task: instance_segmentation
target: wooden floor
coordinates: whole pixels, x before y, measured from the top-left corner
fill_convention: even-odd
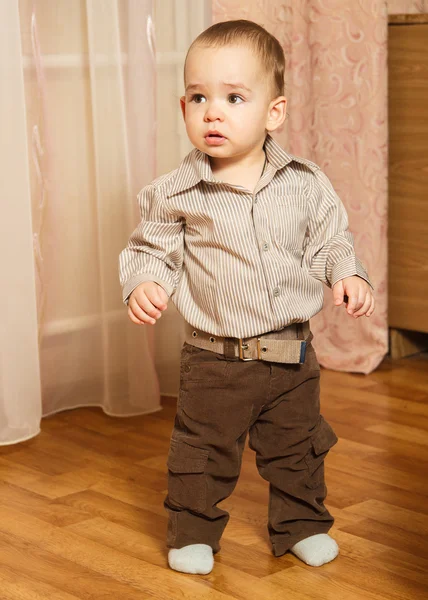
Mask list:
[[[162,504],[166,488],[166,457],[173,420],[175,399],[165,399],[163,412],[137,418],[109,418],[99,409],[82,409],[64,412],[42,421],[42,434],[25,443],[0,448],[0,600],[129,600],[154,599],[331,600],[428,599],[428,354],[386,363],[369,377],[322,370],[322,412],[341,438],[326,460],[326,478],[329,492],[327,506],[337,519],[331,533],[342,548],[338,559],[320,568],[308,567],[290,554],[277,559],[271,553],[266,526],[268,484],[258,476],[254,463],[254,453],[246,447],[241,478],[232,496],[222,504],[231,514],[212,573],[206,576],[180,574],[168,569],[165,549],[166,517]]]

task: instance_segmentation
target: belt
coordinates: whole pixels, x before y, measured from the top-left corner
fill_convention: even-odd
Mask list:
[[[216,336],[193,327],[185,321],[185,342],[200,348],[224,355],[227,358],[238,358],[243,361],[256,360],[285,363],[304,363],[307,344],[311,341],[313,336],[310,330],[309,321],[302,323],[296,323],[279,330],[248,338],[235,338]]]

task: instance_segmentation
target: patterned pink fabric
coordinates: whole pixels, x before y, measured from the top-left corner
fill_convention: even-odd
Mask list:
[[[369,373],[379,365],[388,349],[387,303],[387,5],[383,1],[327,0],[264,0],[249,0],[244,4],[239,0],[213,0],[214,22],[240,18],[250,19],[264,26],[280,40],[285,52],[287,63],[285,95],[288,99],[288,116],[285,125],[274,137],[286,150],[314,161],[327,173],[348,211],[350,228],[354,235],[356,252],[366,267],[374,285],[377,307],[373,317],[354,319],[342,308],[333,307],[332,291],[325,287],[324,310],[310,321],[316,338],[314,342],[321,365],[336,370]]]

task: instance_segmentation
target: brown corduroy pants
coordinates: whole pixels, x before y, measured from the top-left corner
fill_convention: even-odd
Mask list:
[[[328,451],[337,441],[336,434],[320,414],[319,388],[320,370],[310,336],[304,364],[289,364],[233,359],[184,343],[181,355],[179,397],[168,457],[168,494],[164,503],[168,516],[167,546],[177,548],[196,543],[209,544],[215,553],[220,550],[220,539],[229,519],[229,513],[216,505],[233,493],[240,471],[243,450],[248,433],[250,448],[256,452],[256,462],[260,475],[269,482],[268,530],[274,555],[281,556],[299,541],[315,534],[328,532],[335,520],[323,504],[327,491],[324,480],[324,459]],[[288,338],[298,329],[293,325],[276,333]]]

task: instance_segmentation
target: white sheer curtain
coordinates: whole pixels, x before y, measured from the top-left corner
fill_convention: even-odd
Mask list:
[[[0,375],[0,445],[6,445],[29,439],[39,433],[41,417],[78,406],[99,406],[110,415],[127,416],[160,410],[160,395],[154,357],[154,329],[133,327],[122,304],[117,269],[118,255],[138,220],[136,194],[140,188],[154,178],[156,170],[155,57],[151,0],[63,0],[53,3],[46,0],[3,0],[0,4],[0,43],[1,209]]]
[[[28,148],[20,40],[20,26],[18,10],[15,2],[10,0],[0,3],[0,192],[0,264],[1,268],[0,315],[0,440],[4,443],[28,438],[37,433],[41,414],[41,397],[39,363],[37,343],[37,320],[35,278],[33,264],[31,209],[29,170],[27,155]]]

